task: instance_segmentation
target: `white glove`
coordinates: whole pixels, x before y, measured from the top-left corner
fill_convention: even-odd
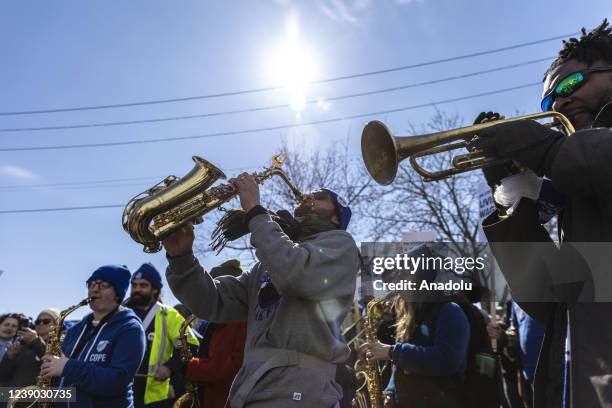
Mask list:
[[[544,179],[539,177],[531,170],[526,170],[524,172],[507,177],[501,180],[501,184],[495,189],[494,196],[495,202],[505,207],[509,207],[507,214],[511,215],[522,198],[529,198],[536,201],[539,196],[541,188]]]

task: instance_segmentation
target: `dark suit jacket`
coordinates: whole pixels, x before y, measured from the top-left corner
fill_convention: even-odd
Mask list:
[[[571,399],[573,407],[589,407],[612,406],[612,302],[612,288],[606,280],[612,261],[612,131],[606,127],[579,131],[564,140],[546,175],[552,180],[555,189],[567,196],[567,203],[560,217],[561,245],[558,249],[538,220],[536,203],[524,198],[510,217],[501,220],[497,212],[484,219],[483,227],[491,248],[510,287],[514,298],[527,313],[547,328],[535,375],[534,388],[535,407],[560,407],[563,395],[564,349],[568,319],[571,333]]]

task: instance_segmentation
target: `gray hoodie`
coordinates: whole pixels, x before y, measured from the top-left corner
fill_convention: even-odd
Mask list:
[[[265,361],[253,361],[254,351],[265,348],[294,350],[330,366],[345,361],[350,353],[341,336],[340,325],[352,305],[360,262],[357,247],[350,234],[339,229],[316,234],[299,243],[293,242],[267,214],[259,214],[250,221],[251,242],[260,261],[251,270],[237,277],[225,276],[213,279],[203,269],[193,255],[170,259],[166,276],[173,293],[199,317],[214,322],[247,321],[248,330],[245,348],[245,362],[232,385],[229,402],[232,408],[248,407],[284,407],[290,405],[321,408],[331,407],[342,397],[342,391],[331,373],[308,364],[265,368]],[[239,390],[245,382],[253,382],[254,378],[259,378],[250,388]]]

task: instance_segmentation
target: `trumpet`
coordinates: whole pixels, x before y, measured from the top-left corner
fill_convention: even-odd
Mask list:
[[[483,130],[504,123],[513,122],[523,120],[533,120],[550,119],[554,120],[544,125],[548,127],[560,127],[567,136],[575,132],[574,127],[566,116],[560,113],[551,111],[498,120],[445,131],[415,136],[394,136],[383,122],[377,121],[372,121],[367,124],[362,132],[361,147],[363,160],[370,175],[376,182],[382,185],[389,185],[394,181],[401,161],[408,158],[413,169],[426,181],[437,181],[453,176],[457,174],[504,163],[511,160],[487,156],[482,151],[475,151],[453,157],[450,168],[438,171],[428,171],[417,162],[417,158],[428,156],[461,148],[465,148],[468,140]]]
[[[123,213],[122,222],[124,230],[137,242],[144,245],[144,252],[151,253],[158,252],[161,248],[160,242],[173,232],[188,222],[196,224],[203,222],[203,215],[219,207],[237,195],[237,191],[231,184],[221,184],[214,187],[209,187],[219,179],[226,177],[224,173],[214,165],[199,156],[192,156],[195,166],[190,172],[180,179],[175,176],[169,176],[158,184],[132,198],[127,204]],[[272,159],[272,165],[261,172],[252,174],[259,185],[274,176],[279,176],[289,187],[293,193],[298,203],[304,202],[304,197],[281,168],[283,161],[281,155],[275,155]]]

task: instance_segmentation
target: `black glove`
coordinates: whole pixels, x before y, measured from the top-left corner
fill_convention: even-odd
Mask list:
[[[474,125],[493,121],[502,119],[506,118],[500,114],[496,112],[488,111],[490,112],[482,112],[478,115],[474,121]]]
[[[211,241],[209,246],[218,253],[225,247],[228,242],[233,241],[249,233],[247,218],[247,213],[241,209],[228,209],[223,217],[221,217],[211,235]]]
[[[483,174],[487,183],[492,189],[496,186],[500,185],[501,180],[509,176],[520,172],[519,168],[511,160],[505,163],[482,168]],[[481,112],[474,121],[474,125],[502,119],[505,119],[505,117],[496,112],[488,111],[490,112]],[[470,143],[467,147],[469,151],[477,150],[477,147]]]
[[[528,120],[503,123],[484,130],[470,141],[468,149],[474,148],[482,151],[486,154],[497,157],[511,159],[532,170],[539,176],[544,175],[544,169],[549,167],[557,152],[563,137],[563,133],[550,129],[536,121]]]

